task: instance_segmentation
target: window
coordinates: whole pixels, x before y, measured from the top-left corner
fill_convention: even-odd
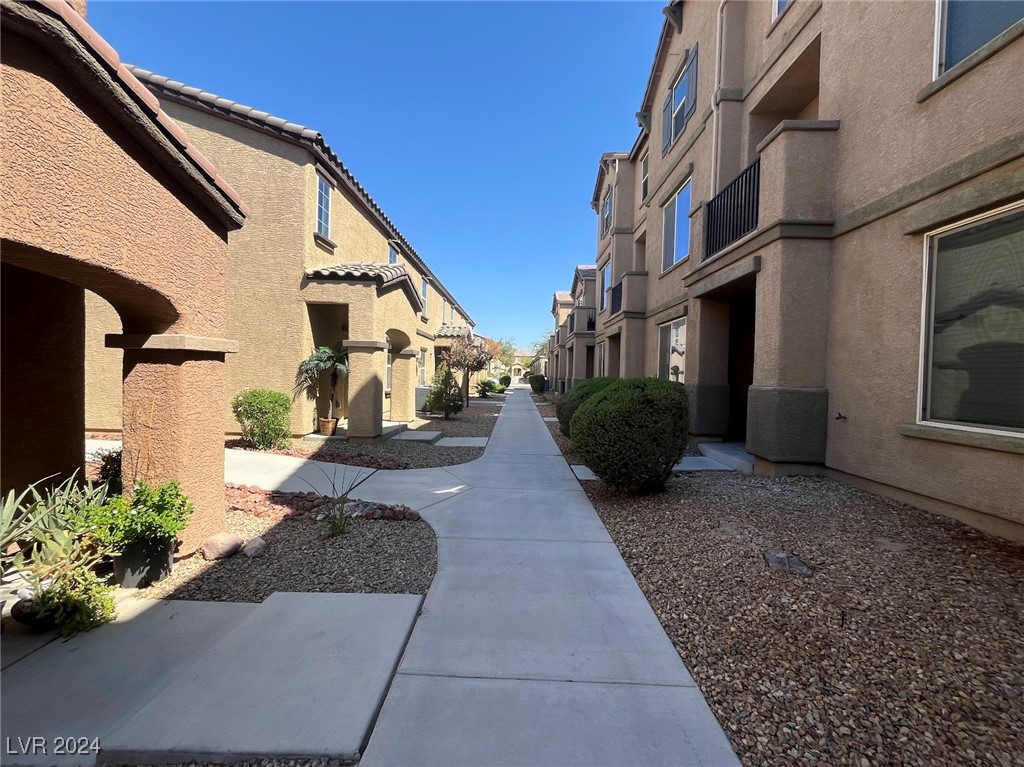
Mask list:
[[[388,264],[397,264],[398,260],[398,253],[394,246],[389,246],[389,251]]]
[[[787,6],[791,0],[771,0],[772,4],[772,18],[773,20],[778,17]]]
[[[610,260],[609,263],[604,266],[601,272],[600,299],[600,307],[603,311],[607,307],[608,297],[608,291],[610,288]]]
[[[602,224],[602,236],[607,235],[611,228],[612,220],[613,191],[610,187],[603,199],[601,216]]]
[[[646,200],[649,192],[649,153],[646,153],[641,160],[641,201]]]
[[[602,343],[598,345],[597,373],[597,377],[601,377],[605,376],[606,366],[606,343]]]
[[[685,351],[686,317],[669,323],[659,326],[659,377],[681,383],[685,381]]]
[[[936,22],[936,77],[959,63],[1014,24],[1024,18],[1024,0],[938,0]]]
[[[962,429],[978,428],[1019,434],[1024,432],[1024,204],[1018,203],[1011,207],[946,228],[926,237],[926,270],[923,342],[919,414],[921,422],[936,422]]]
[[[428,282],[426,278],[421,278],[421,296],[425,305],[428,297]]]
[[[330,220],[331,184],[321,176],[318,176],[317,230],[317,233],[326,238],[330,239]]]
[[[386,349],[386,385],[385,387],[386,391],[390,392],[392,388],[392,353],[390,347]]]
[[[427,350],[424,348],[420,348],[417,360],[418,378],[418,385],[422,386],[426,386],[426,358]]]
[[[695,111],[696,105],[697,51],[697,45],[689,53],[683,67],[672,86],[663,108],[662,136],[663,140],[663,154],[668,151],[672,144],[683,132],[689,119]]]
[[[667,270],[675,264],[687,258],[689,250],[690,228],[689,213],[690,209],[691,187],[690,181],[688,180],[663,208],[663,258],[662,271]]]

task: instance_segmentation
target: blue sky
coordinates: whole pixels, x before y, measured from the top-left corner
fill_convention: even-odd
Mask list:
[[[90,0],[89,21],[118,51],[122,60],[320,130],[330,144],[477,323],[477,332],[530,345],[553,326],[550,310],[552,291],[569,288],[574,265],[595,260],[596,217],[589,204],[601,152],[629,150],[638,134],[635,119],[661,26],[660,2],[124,2]]]

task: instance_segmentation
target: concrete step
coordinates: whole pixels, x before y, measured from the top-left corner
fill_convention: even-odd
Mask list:
[[[719,463],[732,468],[743,474],[753,475],[754,457],[746,451],[744,443],[732,442],[705,442],[699,444],[698,448],[701,454]]]
[[[400,441],[417,442],[432,444],[437,443],[442,437],[442,432],[438,431],[420,431],[407,429],[402,431],[389,438]]]
[[[149,764],[254,761],[264,759],[293,759],[327,755],[343,761],[357,761],[382,703],[422,603],[420,595],[274,593],[252,611],[245,620],[181,667],[158,696],[139,702],[134,714],[105,738],[97,764]],[[150,652],[164,653],[165,643],[154,643]]]
[[[705,456],[689,456],[682,459],[672,470],[676,473],[696,472],[705,471],[737,471],[733,467],[712,459]]]

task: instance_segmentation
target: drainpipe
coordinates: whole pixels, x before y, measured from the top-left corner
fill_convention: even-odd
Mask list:
[[[712,158],[712,197],[717,193],[719,184],[718,179],[719,175],[720,153],[720,107],[718,94],[721,87],[724,31],[724,9],[728,0],[721,0],[718,8],[716,22],[716,50],[715,73],[712,105],[713,109]]]

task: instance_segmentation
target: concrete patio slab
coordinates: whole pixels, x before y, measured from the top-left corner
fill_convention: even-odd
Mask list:
[[[479,767],[486,764],[507,767],[620,767],[637,764],[646,767],[738,767],[739,763],[717,721],[696,688],[435,677],[397,675],[359,767],[394,767],[401,764],[422,767]],[[380,737],[381,733],[400,733],[402,737]]]
[[[413,442],[435,443],[442,438],[442,432],[438,431],[417,431],[406,429],[390,438],[394,440]]]
[[[37,735],[48,739],[50,754],[4,754],[3,764],[9,767],[49,765],[94,765],[95,754],[59,756],[52,753],[53,737],[96,737],[105,748],[118,725],[160,690],[177,669],[241,623],[257,606],[252,604],[138,600],[132,599],[119,603],[118,621],[72,638],[53,641],[4,670],[2,689],[2,737],[14,740]]]
[[[257,486],[264,489],[294,492],[308,492],[312,490],[322,494],[332,494],[332,481],[339,491],[350,483],[358,483],[373,475],[375,470],[327,462],[322,462],[264,452],[234,449],[225,450],[225,481],[229,483]]]
[[[546,422],[552,422],[557,423],[558,421],[557,417],[545,417],[542,419]]]
[[[404,504],[417,511],[423,510],[471,489],[468,483],[443,468],[390,471],[379,471],[356,488],[351,495],[358,498],[379,503],[396,504]]]
[[[483,458],[461,465],[446,467],[447,471],[476,488],[505,489],[518,489],[527,486],[557,491],[578,489],[577,479],[563,459],[554,460],[544,455],[535,454],[517,455],[492,452],[495,436],[491,441]]]
[[[611,540],[578,483],[574,478],[571,489],[559,491],[527,488],[494,490],[486,488],[473,488],[445,502],[421,510],[421,514],[431,525],[439,538],[449,537],[518,540],[538,540],[607,542]]]
[[[438,440],[435,444],[439,447],[486,447],[488,441],[488,437],[445,437]]]
[[[702,455],[732,468],[746,475],[753,475],[754,457],[746,451],[744,443],[722,442],[723,443],[707,442],[698,444],[698,448]]]
[[[599,479],[588,466],[581,465],[571,465],[570,467],[578,480],[591,481]]]
[[[441,539],[439,554],[445,565],[433,582],[400,668],[400,673],[476,677],[694,686],[694,682],[662,629],[656,616],[612,543],[571,543]]]
[[[0,636],[0,670],[5,669],[14,664],[58,638],[54,632],[45,632],[39,633],[33,632],[9,618],[4,618],[3,632]]]
[[[733,467],[704,456],[692,456],[685,457],[673,468],[673,472],[725,471],[736,471]]]
[[[244,621],[178,670],[161,692],[103,740],[100,764],[155,764],[227,759],[296,758],[327,755],[348,761],[358,759],[422,602],[415,595],[323,594],[275,593],[253,610]]]

